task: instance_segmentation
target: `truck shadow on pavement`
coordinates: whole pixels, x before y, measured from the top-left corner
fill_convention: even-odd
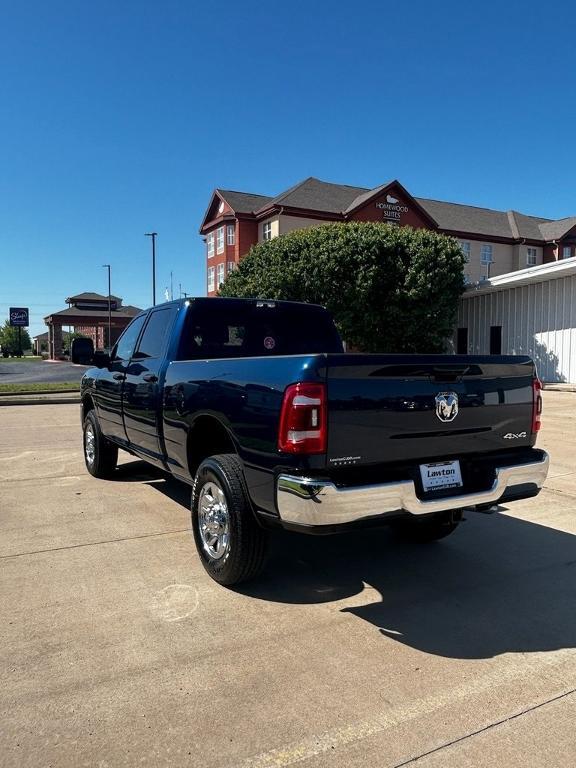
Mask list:
[[[376,528],[329,536],[310,536],[280,531],[272,533],[268,567],[256,581],[240,586],[235,591],[258,600],[288,604],[334,604],[334,608],[370,623],[384,636],[430,654],[460,659],[487,658],[510,652],[539,652],[576,647],[576,535],[502,514],[486,515],[469,512],[455,533],[443,541],[422,545],[404,543],[388,528]],[[118,468],[117,480],[144,482],[189,510],[190,488],[142,462],[132,462]]]
[[[413,545],[399,542],[392,531],[384,529],[323,538],[283,534],[275,537],[270,565],[259,581],[242,589],[243,594],[270,601],[305,604],[347,601],[352,595],[354,605],[339,608],[377,627],[383,635],[427,653],[454,658],[486,658],[509,652],[546,651],[576,647],[576,536],[539,525],[499,514],[488,516],[467,512],[467,519],[450,538],[433,544]],[[365,590],[366,604],[357,605]]]

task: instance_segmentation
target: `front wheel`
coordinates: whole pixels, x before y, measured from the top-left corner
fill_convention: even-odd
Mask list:
[[[91,409],[86,416],[83,427],[83,437],[84,457],[86,466],[91,475],[98,478],[106,479],[111,477],[117,464],[118,456],[118,447],[105,438],[101,431],[95,412]]]
[[[223,454],[207,458],[200,466],[196,474],[192,495],[192,527],[196,545],[202,564],[209,575],[218,583],[229,586],[251,579],[259,574],[264,565],[268,536],[255,519],[248,497],[241,463],[235,454]]]
[[[426,543],[442,539],[454,532],[458,526],[462,519],[462,510],[453,510],[444,513],[427,516],[404,519],[395,523],[395,530],[403,539],[419,543]]]

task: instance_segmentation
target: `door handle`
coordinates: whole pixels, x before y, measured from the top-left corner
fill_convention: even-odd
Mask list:
[[[158,377],[154,374],[144,374],[142,378],[145,382],[154,383],[158,381]]]
[[[124,373],[114,373],[112,378],[115,380],[120,381],[126,380],[125,379],[126,377]]]

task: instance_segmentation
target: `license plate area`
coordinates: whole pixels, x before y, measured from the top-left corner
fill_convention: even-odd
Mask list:
[[[449,460],[451,461],[435,462],[420,465],[420,473],[424,493],[434,491],[462,487],[463,484],[459,460]]]

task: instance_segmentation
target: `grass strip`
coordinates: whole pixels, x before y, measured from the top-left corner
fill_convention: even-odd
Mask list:
[[[12,383],[0,384],[0,395],[4,394],[8,395],[19,394],[26,394],[30,393],[43,394],[71,392],[79,392],[80,388],[80,381],[74,382]]]
[[[0,355],[0,364],[22,363],[27,362],[40,362],[44,359],[39,356],[24,356],[20,358],[16,357],[11,357],[5,358]]]

